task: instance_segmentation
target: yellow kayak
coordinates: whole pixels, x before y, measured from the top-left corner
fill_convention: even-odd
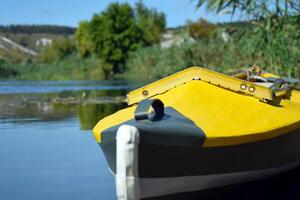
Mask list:
[[[204,190],[255,180],[267,178],[299,166],[300,156],[300,92],[295,89],[296,80],[283,78],[261,71],[256,68],[235,76],[229,76],[198,67],[192,67],[133,91],[127,95],[128,107],[99,121],[93,130],[94,137],[101,147],[106,157],[110,169],[116,176],[117,195],[119,199],[135,199],[156,198],[179,194]]]

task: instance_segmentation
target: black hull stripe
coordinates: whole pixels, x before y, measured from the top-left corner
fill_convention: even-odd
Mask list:
[[[283,166],[300,160],[300,130],[295,130],[295,131],[278,137],[263,141],[234,146],[216,147],[207,148],[199,147],[166,146],[160,145],[156,145],[140,144],[139,149],[139,176],[144,178],[167,177],[190,176],[240,172],[244,171],[259,170]]]
[[[259,180],[268,178],[281,173],[294,169],[299,166],[299,161],[294,163],[280,167],[261,170],[253,171],[240,172],[236,173],[220,174],[207,175],[199,176],[183,177],[161,178],[152,178],[145,179],[141,178],[139,181],[141,186],[140,187],[141,197],[145,198],[157,196],[161,196],[178,193],[198,191],[199,190],[204,190],[230,185],[246,182]]]
[[[251,143],[235,146],[205,148],[197,147],[171,146],[154,145],[140,144],[139,149],[139,176],[144,178],[167,177],[189,176],[237,172],[264,169],[281,166],[300,160],[300,130],[295,131],[269,140],[259,142]],[[108,143],[99,143],[105,155],[111,170],[115,173],[116,157],[115,152],[116,144],[114,140]]]
[[[254,170],[259,170],[283,166],[296,161],[300,160],[300,129],[294,131],[271,139],[238,145],[233,146],[213,147],[202,147],[205,137],[203,131],[199,128],[190,120],[185,117],[169,106],[166,110],[166,115],[163,120],[154,122],[143,120],[139,121],[131,120],[125,123],[137,127],[140,133],[139,156],[139,176],[143,178],[175,177],[182,176],[192,176],[212,174],[230,173]],[[100,145],[105,155],[111,170],[115,173],[116,159],[116,133],[119,125],[106,130],[102,134],[102,142]]]
[[[300,171],[299,167],[294,170],[292,170],[288,173],[281,174],[267,179],[247,182],[224,186],[205,190],[201,190],[190,192],[186,192],[167,195],[157,197],[143,198],[143,200],[198,200],[202,199],[217,200],[233,200],[250,199],[261,200],[272,199],[274,200],[299,199],[300,195],[300,192],[298,187],[299,183]]]
[[[156,121],[145,120],[141,120],[137,121],[133,119],[113,127],[109,128],[102,132],[101,137],[101,143],[107,143],[111,142],[115,140],[117,131],[120,126],[125,124],[130,125],[135,127],[139,130],[140,136],[140,144],[155,144],[162,145],[185,146],[196,146],[198,147],[203,145],[205,138],[205,134],[200,128],[196,126],[194,122],[187,118],[171,107],[167,107],[165,110],[165,114],[162,120]]]
[[[124,123],[110,128],[105,130],[101,135],[101,141],[100,145],[103,151],[110,168],[115,174],[116,170],[116,137],[117,131],[120,126],[124,124],[131,125],[137,127],[140,133],[140,142],[141,146],[144,144],[151,144],[171,146],[175,147],[179,146],[183,147],[190,146],[201,147],[204,141],[205,137],[203,131],[199,128],[190,120],[181,114],[171,107],[167,107],[165,110],[165,115],[161,121],[157,121],[153,122],[148,120],[144,120],[138,121],[134,120],[130,120]]]

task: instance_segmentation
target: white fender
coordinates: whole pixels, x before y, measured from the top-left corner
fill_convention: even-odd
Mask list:
[[[119,127],[117,132],[116,139],[116,188],[117,196],[118,200],[140,200],[140,190],[138,174],[138,153],[139,137],[139,133],[136,127],[128,125],[123,125]]]

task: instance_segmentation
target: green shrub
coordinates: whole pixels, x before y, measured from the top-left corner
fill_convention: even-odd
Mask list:
[[[65,37],[63,38],[57,39],[53,41],[52,45],[51,45],[47,47],[39,54],[38,61],[42,63],[51,63],[56,62],[63,59],[69,55],[75,52],[76,48],[75,47],[74,41],[70,38]]]
[[[209,22],[204,19],[201,18],[197,21],[199,22],[192,22],[188,24],[189,35],[194,38],[197,39],[208,39],[212,37],[216,29],[216,25],[213,24]]]
[[[151,80],[158,79],[188,67],[193,66],[200,66],[209,68],[218,71],[228,73],[239,70],[244,67],[255,64],[270,72],[285,76],[299,77],[300,65],[300,57],[299,40],[299,36],[294,36],[297,27],[288,23],[286,28],[295,31],[279,32],[272,36],[272,41],[266,44],[259,40],[258,33],[252,32],[254,30],[248,30],[243,34],[248,34],[247,37],[240,37],[238,32],[230,36],[233,38],[226,42],[217,35],[209,40],[205,39],[201,39],[194,43],[184,43],[179,46],[172,46],[171,48],[163,49],[158,46],[141,49],[131,54],[127,62],[127,68],[126,77],[130,79]]]
[[[18,71],[15,69],[8,67],[6,62],[4,61],[6,60],[0,59],[0,79],[7,79],[15,76],[18,75]]]
[[[35,80],[100,80],[104,78],[103,72],[101,71],[101,67],[99,66],[99,62],[95,55],[84,59],[79,58],[77,54],[72,54],[59,61],[51,63],[32,63],[18,64],[19,76],[17,76],[18,79]]]

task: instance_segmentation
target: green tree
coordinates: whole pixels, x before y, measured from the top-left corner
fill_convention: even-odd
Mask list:
[[[147,9],[141,1],[139,1],[133,9],[128,3],[111,3],[104,12],[94,15],[90,22],[81,22],[76,33],[76,40],[77,48],[82,57],[89,55],[93,52],[99,57],[101,69],[108,79],[115,74],[122,73],[125,71],[126,61],[130,53],[144,46],[149,46],[156,43],[159,43],[161,34],[165,31],[166,26],[165,15],[153,9]]]
[[[92,39],[95,45],[95,50],[97,54],[100,58],[102,63],[102,67],[107,77],[109,77],[115,73],[122,73],[125,69],[125,61],[128,56],[129,52],[135,50],[141,46],[142,36],[142,32],[135,22],[134,13],[133,9],[127,4],[111,3],[106,11],[100,14],[94,15],[91,21]]]
[[[95,46],[92,40],[91,33],[91,27],[89,22],[87,21],[83,21],[79,23],[79,26],[75,34],[76,41],[76,45],[79,55],[83,58],[89,56],[94,52],[95,48]]]
[[[136,12],[137,24],[143,32],[143,39],[144,45],[149,46],[160,42],[160,38],[162,33],[165,32],[166,26],[165,14],[154,9],[149,9],[145,6],[141,0],[136,4],[135,8]]]

